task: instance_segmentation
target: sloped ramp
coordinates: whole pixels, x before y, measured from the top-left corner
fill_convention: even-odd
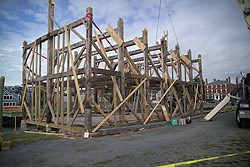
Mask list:
[[[240,100],[240,98],[235,96],[240,91],[242,87],[242,84],[240,84],[236,87],[235,87],[233,91],[229,94],[227,94],[223,100],[210,112],[203,118],[208,121],[218,113],[230,100],[230,98],[234,98]]]
[[[228,95],[226,96],[225,97],[215,108],[204,117],[204,119],[208,121],[222,109],[230,100],[230,98]]]

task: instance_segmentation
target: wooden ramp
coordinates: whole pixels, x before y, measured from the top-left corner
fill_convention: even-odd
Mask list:
[[[226,96],[215,108],[204,117],[204,119],[208,121],[222,109],[230,100],[230,97],[228,96]]]
[[[230,98],[234,98],[239,100],[241,98],[234,96],[233,96],[229,94],[227,95],[226,95],[224,99],[209,113],[203,118],[208,121],[212,119],[211,118],[215,116],[230,100]]]

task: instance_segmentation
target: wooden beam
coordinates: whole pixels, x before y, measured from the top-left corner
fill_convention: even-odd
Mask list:
[[[165,106],[163,105],[161,105],[161,106],[163,113],[164,116],[167,123],[170,122],[170,119],[168,111],[167,111]]]
[[[68,49],[69,54],[72,67],[73,74],[74,78],[75,85],[77,93],[79,105],[81,110],[81,113],[84,113],[84,110],[81,98],[80,91],[78,90],[80,90],[78,82],[78,79],[76,73],[73,59],[72,52],[70,46],[69,38],[68,33],[67,27],[65,26],[64,25],[64,29],[66,33],[66,38]]]
[[[144,51],[146,48],[146,47],[141,41],[141,40],[136,37],[135,37],[133,41],[134,41],[134,43],[142,50],[140,51]]]
[[[91,101],[94,106],[101,114],[105,119],[107,116],[97,103],[92,99],[91,100]],[[106,121],[112,126],[114,126],[114,123],[109,119]]]
[[[108,120],[121,106],[135,93],[143,84],[147,79],[146,77],[131,93],[114,109],[100,124],[95,127],[95,128],[92,132],[94,133]]]
[[[24,100],[23,104],[25,108],[27,113],[30,120],[32,120],[32,118],[27,105],[25,101]]]
[[[52,115],[52,119],[55,124],[57,125],[57,124],[54,111],[51,103],[49,99],[48,102],[48,106],[50,111]]]
[[[146,124],[152,115],[153,113],[164,98],[167,94],[172,86],[173,86],[176,81],[175,79],[166,91],[162,96],[161,98],[155,106],[149,115],[146,119],[143,124]]]
[[[106,30],[118,45],[119,46],[121,46],[123,43],[123,41],[120,37],[111,26],[108,26]]]

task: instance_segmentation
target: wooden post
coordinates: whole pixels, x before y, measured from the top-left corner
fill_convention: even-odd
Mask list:
[[[203,83],[202,68],[202,60],[201,55],[198,55],[198,60],[199,68],[199,72],[200,76],[199,74],[200,78],[199,77],[200,81],[200,107],[202,114],[203,112],[203,91],[204,93],[203,88]]]
[[[161,63],[162,69],[162,78],[164,78],[165,79],[163,83],[163,89],[162,94],[166,91],[167,87],[167,77],[164,76],[166,76],[168,71],[166,70],[168,70],[166,64],[165,66],[166,60],[166,53],[167,55],[166,42],[164,36],[161,40],[161,56],[162,62],[161,60],[162,65]],[[163,101],[161,102],[166,106],[167,112],[168,110],[168,97],[164,97]]]
[[[50,36],[48,40],[47,49],[47,76],[52,74],[53,54],[53,37]],[[50,34],[53,30],[53,26],[54,24],[52,19],[50,18],[54,18],[54,0],[49,0],[48,13],[48,34]],[[49,101],[51,97],[52,85],[52,81],[51,79],[47,79],[47,101]],[[51,123],[52,121],[52,116],[50,110],[49,112],[49,107],[47,107],[47,123]]]
[[[180,49],[178,43],[175,48],[177,57],[177,62],[178,60],[177,65],[177,73],[178,71],[177,75],[179,80],[182,80],[182,77],[181,64]]]
[[[118,48],[118,71],[121,72],[120,83],[120,90],[123,100],[125,96],[125,79],[124,62],[124,44],[122,43]],[[118,30],[118,34],[123,41],[124,37],[124,34],[123,19],[119,18],[118,22],[117,23]],[[125,108],[126,107],[122,106],[119,111],[119,120],[120,124],[123,124],[125,121]]]
[[[60,103],[61,102],[60,106],[61,114],[61,123],[63,126],[64,122],[64,77],[62,77],[61,80],[61,84],[60,91],[61,99]],[[62,49],[63,47],[62,54],[62,67],[61,71],[62,73],[64,72],[65,58],[66,57],[64,52],[65,42],[65,31],[62,36],[63,40],[62,38]]]
[[[96,87],[94,90],[94,101],[98,104],[99,104],[98,101],[98,90]],[[93,65],[94,63],[94,68],[97,69],[98,67],[98,65],[96,61],[97,61],[97,56],[94,56],[94,61]],[[96,74],[93,75],[96,76]]]
[[[27,43],[25,40],[23,43],[23,48],[22,46],[23,52],[23,65],[22,69],[23,67],[22,72],[22,87],[23,91],[25,89],[26,77],[26,62],[25,64],[26,56],[26,49]],[[26,112],[24,108],[22,108],[22,120],[26,120]],[[23,96],[27,95],[26,94],[25,92],[25,95],[21,95]],[[26,99],[24,96],[24,101]]]
[[[41,114],[41,100],[42,102],[41,97],[42,99],[41,95],[42,97],[41,93],[42,95],[41,88],[41,81],[38,81],[38,120],[40,120]],[[42,57],[40,56],[39,57],[39,66],[38,64],[39,68],[38,66],[39,71],[38,69],[39,73],[39,77],[43,76],[42,75],[41,70],[41,65],[42,67],[41,61]],[[41,55],[42,53],[42,43],[40,43],[39,46],[39,54]]]
[[[92,43],[92,20],[89,18],[87,18],[86,37],[86,61],[85,74],[86,78],[85,83],[85,98],[86,102],[85,107],[85,127],[87,132],[91,132],[92,130],[92,119],[91,102],[90,103],[91,95],[91,59],[91,55],[92,47],[91,49]],[[86,11],[87,13],[88,14],[92,16],[92,8],[90,7],[88,7]]]
[[[193,72],[192,63],[193,65],[192,60],[192,56],[190,48],[188,51],[188,59],[189,59],[191,63],[189,65],[189,81],[192,82],[193,82]]]
[[[148,48],[148,34],[147,29],[144,29],[142,33],[143,40],[143,44],[146,46],[143,53],[144,57],[144,74],[147,78],[149,77],[149,73],[148,58],[149,51]],[[149,92],[150,92],[149,88],[150,84],[149,86],[149,80],[147,80],[144,85],[143,93],[145,94],[147,102],[149,102]],[[150,111],[150,107],[148,103],[145,104],[143,98],[141,98],[142,103],[144,107],[144,110],[147,118],[148,114],[149,116]],[[144,119],[144,112],[142,111],[141,112],[143,121]]]
[[[5,78],[6,77],[2,76],[0,78],[0,134],[2,132],[3,118],[3,100],[4,86]]]

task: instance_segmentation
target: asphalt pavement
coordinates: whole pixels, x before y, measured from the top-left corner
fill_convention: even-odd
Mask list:
[[[32,166],[38,167],[57,166],[63,167],[72,166],[95,166],[99,167],[126,166],[132,167],[149,166],[157,166],[183,162],[187,161],[193,163],[187,166],[238,166],[245,167],[250,166],[250,152],[250,128],[242,129],[238,128],[235,119],[235,111],[217,114],[211,122],[205,122],[200,119],[193,120],[191,124],[184,126],[164,126],[137,132],[87,139],[78,138],[74,139],[62,139],[51,141],[42,141],[35,143],[20,145],[8,151],[0,152],[0,167],[11,166],[19,167]],[[200,159],[204,161],[199,162]]]

